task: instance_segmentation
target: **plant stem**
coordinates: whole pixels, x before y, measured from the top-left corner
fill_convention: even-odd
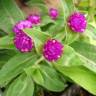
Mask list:
[[[44,59],[43,55],[42,57],[38,59],[35,63],[35,65],[39,64],[40,62],[44,60]]]

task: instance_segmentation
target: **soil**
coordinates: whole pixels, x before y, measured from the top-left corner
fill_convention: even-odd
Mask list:
[[[47,91],[47,93],[46,91],[44,96],[94,96],[90,94],[86,91],[77,85],[71,85],[70,87],[65,90],[63,91],[65,92],[57,93],[52,93]]]

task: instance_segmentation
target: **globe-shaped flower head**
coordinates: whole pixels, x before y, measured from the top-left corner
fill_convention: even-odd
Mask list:
[[[31,51],[34,46],[33,41],[30,37],[26,35],[23,31],[25,28],[32,28],[32,23],[30,21],[26,20],[21,20],[23,21],[20,21],[17,23],[16,24],[13,28],[13,30],[15,33],[14,44],[17,49],[22,52],[27,52]]]
[[[15,36],[14,42],[15,46],[19,51],[24,52],[30,52],[34,46],[33,40],[23,32],[21,33],[19,33],[19,34]]]
[[[87,25],[87,21],[84,15],[85,14],[83,14],[79,12],[74,12],[68,19],[68,25],[72,31],[77,32],[81,32],[81,33],[85,31]]]
[[[17,34],[23,31],[23,29],[28,28],[32,28],[32,23],[30,21],[26,20],[22,20],[17,23],[16,24],[13,28],[13,32],[15,32]]]
[[[41,19],[40,15],[30,15],[27,17],[27,21],[28,19],[33,25],[37,25],[40,24],[41,20]]]
[[[63,52],[63,45],[58,41],[54,39],[51,39],[47,41],[44,45],[43,50],[43,54],[45,58],[49,61],[54,61],[58,60],[61,56]]]
[[[51,19],[56,20],[58,18],[58,14],[59,14],[57,9],[51,8],[50,7],[49,13],[49,17],[50,15]]]

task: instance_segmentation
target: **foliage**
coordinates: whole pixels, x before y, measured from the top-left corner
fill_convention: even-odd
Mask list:
[[[35,46],[34,50],[31,51],[33,52],[25,53],[20,53],[15,47],[13,41],[14,35],[12,31],[12,28],[14,24],[20,20],[22,20],[25,18],[25,14],[22,11],[17,5],[15,0],[0,0],[0,86],[5,88],[5,90],[3,94],[5,96],[35,96],[35,92],[37,91],[36,85],[39,89],[37,90],[46,89],[50,91],[58,92],[62,91],[68,86],[67,82],[70,82],[78,84],[89,92],[94,95],[96,95],[96,8],[95,3],[96,5],[96,0],[60,0],[58,9],[60,14],[58,19],[55,21],[51,20],[48,15],[48,9],[43,0],[28,0],[27,2],[28,6],[32,7],[36,6],[39,7],[42,21],[42,24],[33,28],[29,29],[25,29],[24,32],[34,40]],[[45,41],[50,38],[53,38],[58,40],[62,42],[64,46],[64,52],[62,56],[58,61],[54,62],[47,62],[42,55],[42,47]],[[70,14],[75,11],[78,11],[83,12],[86,16],[88,22],[86,31],[82,34],[75,33],[70,30],[67,25],[67,19]]]

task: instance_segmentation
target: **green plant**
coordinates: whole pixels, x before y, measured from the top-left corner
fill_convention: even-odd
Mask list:
[[[96,4],[96,0],[82,0],[79,2],[75,2],[75,0],[60,0],[59,9],[58,7],[59,14],[58,18],[56,20],[52,20],[48,15],[48,10],[43,0],[28,0],[27,4],[32,7],[37,6],[42,11],[40,11],[42,22],[39,26],[36,26],[32,28],[25,29],[23,30],[28,36],[34,40],[34,44],[35,48],[33,48],[31,52],[27,53],[22,53],[18,51],[15,47],[13,40],[15,34],[11,31],[13,27],[18,21],[26,19],[26,15],[19,8],[14,0],[0,0],[0,32],[0,82],[0,86],[5,88],[5,90],[3,94],[5,96],[38,96],[36,95],[38,91],[39,90],[43,90],[43,88],[47,89],[48,90],[58,92],[62,91],[68,86],[67,81],[70,82],[75,83],[79,85],[94,95],[96,95],[96,42],[96,27],[95,18],[96,8],[94,4]],[[42,52],[42,48],[47,39],[52,38],[58,40],[64,45],[64,50],[63,54],[57,61],[51,62],[48,61],[43,57]],[[78,33],[74,32],[68,27],[67,22],[68,17],[75,11],[79,11],[85,14],[87,19],[87,27],[84,33]]]

